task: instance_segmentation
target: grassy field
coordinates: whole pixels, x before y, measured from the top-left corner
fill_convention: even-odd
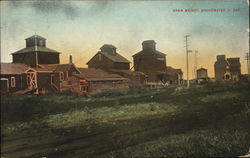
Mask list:
[[[105,157],[233,157],[241,155],[247,152],[250,147],[250,84],[244,83],[222,83],[214,84],[210,84],[193,86],[189,89],[182,88],[140,89],[133,89],[125,91],[107,92],[86,98],[81,96],[73,95],[43,95],[38,96],[30,95],[8,96],[2,96],[1,101],[1,156],[5,158],[40,158],[44,157],[48,158],[52,158],[56,157],[60,158]]]

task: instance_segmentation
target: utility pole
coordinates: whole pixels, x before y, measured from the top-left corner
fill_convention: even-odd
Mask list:
[[[35,64],[36,66],[34,67],[38,67],[38,53],[37,50],[38,52],[37,47],[37,36],[35,34]]]
[[[190,87],[189,78],[189,70],[188,57],[188,53],[191,53],[193,51],[189,50],[188,49],[188,37],[190,37],[190,35],[186,35],[185,38],[186,44],[185,48],[186,46],[186,57],[187,71],[187,87],[189,88]]]
[[[250,52],[246,53],[246,58],[245,58],[247,61],[247,71],[248,77],[248,81],[250,81],[250,60],[249,62],[250,58],[250,53],[248,53]]]
[[[198,68],[197,59],[197,55],[198,51],[196,50],[195,50],[195,55],[194,53],[195,57],[195,61],[194,72],[194,76],[195,74],[194,78],[197,79],[197,66]]]

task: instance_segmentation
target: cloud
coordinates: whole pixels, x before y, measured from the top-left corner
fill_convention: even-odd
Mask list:
[[[73,19],[79,16],[79,11],[78,7],[73,5],[70,1],[45,1],[35,0],[33,1],[10,1],[11,6],[14,8],[20,8],[27,7],[32,9],[36,12],[42,14],[52,14],[59,13],[63,15],[67,18],[69,19]]]

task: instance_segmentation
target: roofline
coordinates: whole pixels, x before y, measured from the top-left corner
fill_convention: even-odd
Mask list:
[[[140,52],[138,52],[132,56],[132,57],[140,55],[140,53],[144,52],[143,51],[142,49]],[[167,56],[167,54],[161,52],[156,50],[158,52],[163,53],[161,54]]]
[[[47,70],[42,71],[38,71],[33,68],[29,68],[24,72],[27,73],[27,71],[32,70],[36,72],[47,72],[52,73],[54,71],[45,71]]]
[[[87,66],[88,64],[96,55],[100,53],[100,51],[98,51],[86,64]]]
[[[33,35],[27,38],[24,39],[26,40],[32,38],[34,37],[32,36],[40,36],[38,37],[46,40],[47,39],[39,35]]]
[[[21,54],[31,53],[34,52],[34,51],[25,52],[19,53],[17,53],[18,51],[15,52],[10,54],[10,55]],[[48,53],[61,54],[63,53],[60,52],[45,52]],[[36,51],[37,52],[42,52],[45,53],[43,51]]]

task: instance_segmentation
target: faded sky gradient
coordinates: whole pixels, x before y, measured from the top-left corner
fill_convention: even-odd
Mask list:
[[[141,50],[141,43],[145,40],[155,40],[157,49],[162,52],[167,54],[167,65],[176,68],[181,68],[186,78],[186,61],[184,36],[188,34],[191,35],[189,44],[191,50],[198,50],[198,68],[202,67],[207,68],[210,77],[214,76],[213,65],[217,54],[224,54],[228,57],[241,57],[242,72],[246,74],[246,62],[244,59],[245,54],[249,51],[249,34],[246,29],[249,29],[249,22],[248,18],[249,10],[247,0],[210,0],[204,1],[198,0],[194,1],[168,1],[130,1],[125,1],[20,1],[1,1],[1,62],[12,62],[10,53],[26,47],[24,39],[35,34],[41,35],[47,39],[47,47],[62,52],[61,57],[61,63],[68,63],[68,55],[73,54],[73,61],[77,66],[86,67],[86,63],[99,49],[104,44],[112,44],[116,46],[118,52],[132,62],[132,55]],[[173,9],[240,9],[236,12],[178,12],[173,12]],[[192,72],[194,65],[194,53],[190,53],[190,78],[194,77]]]

